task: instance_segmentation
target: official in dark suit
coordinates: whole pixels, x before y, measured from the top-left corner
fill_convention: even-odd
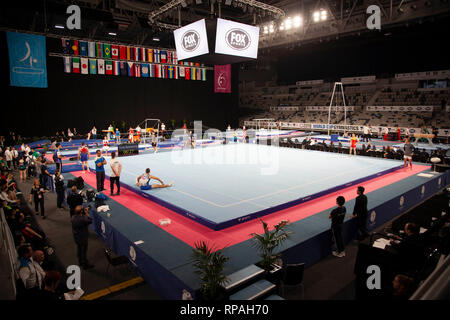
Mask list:
[[[73,216],[75,211],[75,208],[78,206],[83,204],[83,198],[79,192],[76,186],[72,186],[71,190],[71,194],[67,197],[67,202],[69,206],[70,212],[70,216]]]
[[[358,195],[355,200],[355,204],[352,217],[357,219],[357,239],[360,241],[367,237],[368,233],[366,226],[367,226],[367,221],[368,211],[367,206],[368,200],[366,195],[364,195],[365,188],[361,186],[358,186],[357,191]]]

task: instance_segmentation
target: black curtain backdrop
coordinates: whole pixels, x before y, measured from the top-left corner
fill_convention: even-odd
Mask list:
[[[6,98],[2,104],[1,134],[4,135],[11,131],[21,135],[30,137],[48,135],[54,135],[56,131],[67,130],[68,127],[77,129],[78,133],[86,133],[95,125],[99,131],[105,128],[114,121],[120,128],[124,120],[127,130],[130,125],[135,126],[146,118],[157,118],[170,125],[170,119],[175,119],[177,128],[182,127],[182,121],[202,120],[204,125],[223,130],[229,124],[235,127],[238,123],[237,115],[238,101],[238,65],[232,65],[232,94],[214,94],[214,71],[207,71],[207,81],[142,78],[132,78],[123,76],[66,74],[63,70],[63,59],[59,57],[47,57],[47,69],[48,89],[13,87],[9,85],[9,63],[5,32],[1,32],[1,41],[2,45],[1,52],[2,85]],[[61,53],[61,43],[59,39],[47,38],[47,55],[51,52]]]

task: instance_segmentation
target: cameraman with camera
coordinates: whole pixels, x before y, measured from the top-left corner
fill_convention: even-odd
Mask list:
[[[95,267],[89,263],[87,259],[87,255],[89,232],[89,226],[92,222],[89,212],[89,208],[84,208],[80,205],[75,207],[74,214],[71,218],[73,235],[74,240],[77,246],[77,253],[79,264],[84,270],[89,269]]]

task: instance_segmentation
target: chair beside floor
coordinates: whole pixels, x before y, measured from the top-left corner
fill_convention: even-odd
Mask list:
[[[108,263],[106,271],[106,274],[109,275],[109,267],[112,266],[113,268],[113,276],[114,278],[116,268],[122,265],[127,265],[128,267],[129,259],[125,256],[115,256],[112,251],[106,248],[105,247],[104,252],[104,253]]]
[[[283,266],[283,274],[280,285],[280,293],[282,297],[286,299],[286,289],[301,288],[301,298],[304,299],[304,291],[303,278],[305,266],[305,263],[300,263],[296,264],[287,264]]]

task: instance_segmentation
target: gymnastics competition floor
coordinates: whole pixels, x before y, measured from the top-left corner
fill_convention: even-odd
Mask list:
[[[121,182],[125,187],[161,205],[215,230],[219,230],[311,200],[349,186],[369,180],[402,168],[400,161],[287,148],[279,148],[254,144],[229,144],[211,147],[125,157],[119,158],[123,166]],[[162,179],[165,183],[174,182],[174,186],[170,188],[142,191],[135,185],[136,177],[143,173],[148,166],[152,174]],[[106,175],[110,176],[110,167],[106,165]],[[94,170],[94,164],[92,159],[89,164]]]

